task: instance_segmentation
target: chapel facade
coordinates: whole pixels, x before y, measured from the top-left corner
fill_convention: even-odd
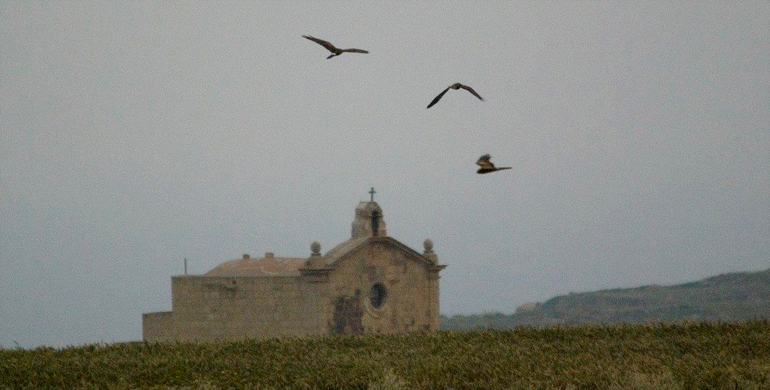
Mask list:
[[[431,240],[425,240],[423,253],[419,253],[387,235],[382,209],[375,201],[359,203],[355,210],[351,238],[324,254],[318,242],[311,243],[311,255],[307,258],[283,258],[267,252],[263,258],[255,259],[245,255],[240,259],[225,262],[203,275],[172,277],[172,311],[143,314],[143,339],[147,341],[214,340],[321,334],[339,334],[388,333],[437,330],[439,326],[439,272],[447,266],[439,264]]]

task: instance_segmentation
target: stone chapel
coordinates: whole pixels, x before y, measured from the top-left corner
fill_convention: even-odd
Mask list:
[[[143,337],[144,341],[211,340],[325,334],[391,333],[439,329],[439,272],[447,266],[439,264],[430,239],[424,241],[424,253],[419,253],[387,235],[382,209],[373,201],[359,203],[355,210],[351,238],[322,255],[320,243],[314,242],[310,245],[311,253],[308,258],[294,258],[276,257],[272,252],[259,259],[248,257],[224,262],[203,275],[171,277],[172,311],[143,314]]]

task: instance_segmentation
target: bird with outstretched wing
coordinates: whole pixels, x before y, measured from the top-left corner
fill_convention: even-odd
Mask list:
[[[438,102],[449,89],[459,90],[461,88],[466,90],[478,98],[479,100],[484,101],[484,100],[474,89],[469,86],[464,85],[460,83],[456,83],[448,87],[433,99],[427,107],[430,108]]]
[[[476,163],[481,168],[477,170],[477,174],[484,174],[493,172],[501,170],[512,169],[512,167],[495,167],[491,160],[491,154],[485,154],[480,157]]]
[[[369,52],[365,50],[352,48],[346,49],[340,49],[336,47],[332,44],[330,42],[313,37],[314,36],[303,35],[303,37],[316,43],[322,46],[328,50],[332,53],[332,54],[326,58],[330,59],[341,54],[346,52],[355,53],[361,53],[368,54]]]

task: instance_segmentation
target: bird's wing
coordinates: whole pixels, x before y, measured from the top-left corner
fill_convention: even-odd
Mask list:
[[[443,96],[449,89],[449,87],[447,88],[433,99],[427,107],[428,108],[429,108],[436,104]]]
[[[490,162],[491,156],[492,155],[486,154],[479,158],[476,164],[480,166],[481,168],[486,169],[494,169],[494,164]]]
[[[325,48],[333,53],[336,48],[334,45],[327,41],[326,41],[310,36],[303,35],[303,37],[307,39],[317,43]]]
[[[360,49],[356,49],[352,48],[350,49],[345,49],[340,51],[344,52],[359,53],[363,53],[368,54],[369,52],[365,50]]]
[[[461,83],[460,87],[468,91],[479,99],[483,101],[484,99],[470,87],[465,85],[462,85]]]

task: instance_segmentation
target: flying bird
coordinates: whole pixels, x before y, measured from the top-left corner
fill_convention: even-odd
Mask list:
[[[480,166],[481,168],[477,170],[477,174],[484,174],[493,172],[501,170],[511,169],[513,167],[495,167],[493,163],[490,160],[492,155],[486,154],[480,157],[476,163],[476,164]]]
[[[466,90],[475,96],[480,100],[483,101],[484,99],[470,87],[459,83],[455,83],[447,88],[437,96],[431,102],[426,108],[429,108],[436,104],[443,96],[449,89],[459,90],[461,88]]]
[[[338,56],[345,52],[358,53],[363,53],[368,54],[369,52],[365,50],[351,48],[347,49],[339,49],[329,42],[311,36],[303,35],[302,37],[317,43],[322,46],[328,50],[333,54],[327,57],[328,60],[336,56]]]

